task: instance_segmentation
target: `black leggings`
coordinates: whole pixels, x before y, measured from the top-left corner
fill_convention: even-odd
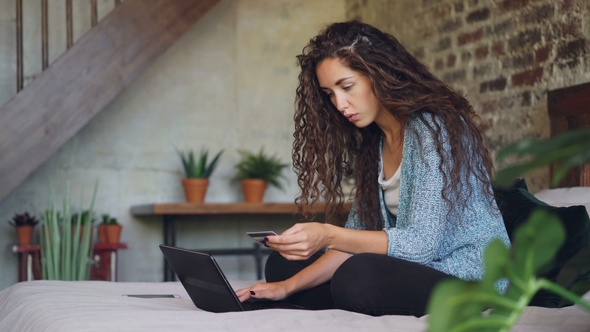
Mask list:
[[[421,316],[425,314],[427,304],[431,293],[438,282],[453,277],[432,268],[416,263],[380,254],[359,254],[350,257],[336,270],[331,280],[308,290],[301,291],[287,298],[286,301],[312,310],[329,309],[342,309],[375,316],[386,315],[408,315]],[[289,278],[319,258],[321,254],[316,254],[306,261],[289,261],[276,252],[272,252],[268,259],[265,270],[266,282],[272,282],[281,281]]]

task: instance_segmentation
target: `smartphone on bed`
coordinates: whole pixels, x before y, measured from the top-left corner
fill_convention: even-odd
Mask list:
[[[255,232],[247,232],[247,236],[248,235],[258,242],[264,245],[266,245],[266,241],[265,238],[267,238],[269,236],[276,236],[277,234],[273,231],[259,231]]]
[[[160,298],[179,298],[181,297],[177,294],[123,294],[122,296],[128,297],[143,298],[147,299]]]

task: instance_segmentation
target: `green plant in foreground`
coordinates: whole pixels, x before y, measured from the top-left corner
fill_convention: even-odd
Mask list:
[[[564,133],[553,138],[537,140],[524,140],[508,145],[500,150],[497,157],[498,160],[503,159],[511,155],[522,157],[528,160],[505,168],[498,172],[495,182],[498,185],[507,185],[515,179],[528,172],[555,163],[558,165],[555,169],[552,185],[557,185],[560,181],[572,167],[578,166],[590,162],[590,129],[583,129]]]
[[[81,223],[82,225],[86,224],[87,220],[90,220],[90,224],[93,224],[96,220],[93,213],[89,210],[85,210],[80,213],[76,213],[72,214],[71,219],[72,225],[76,224],[80,214],[81,216]]]
[[[277,156],[269,156],[265,154],[262,148],[261,148],[260,152],[256,154],[248,151],[238,150],[238,152],[241,156],[241,160],[236,165],[237,172],[232,181],[235,182],[246,179],[261,179],[281,190],[283,189],[279,181],[279,178],[287,179],[282,173],[283,170],[290,165],[282,163]]]
[[[49,197],[50,197],[49,208],[45,213],[45,221],[42,229],[41,240],[42,268],[42,278],[48,280],[88,280],[90,272],[92,251],[90,247],[91,241],[90,237],[92,222],[92,218],[83,218],[83,213],[78,213],[73,221],[70,206],[70,192],[68,183],[63,200],[63,218],[61,218],[60,213],[57,209],[56,205],[54,188],[51,185]],[[89,216],[92,216],[93,210],[98,184],[96,183],[89,209],[84,212]],[[72,226],[64,222],[72,219]],[[82,236],[80,234],[82,226],[84,226]],[[82,206],[82,196],[80,204]]]
[[[580,296],[590,289],[590,282],[584,281],[571,285],[574,280],[590,269],[590,246],[582,249],[565,264],[557,278],[557,283],[536,276],[539,271],[550,264],[564,241],[565,231],[559,219],[545,211],[537,210],[531,216],[528,221],[515,231],[512,247],[508,249],[498,240],[492,242],[485,251],[485,274],[483,280],[479,282],[452,280],[441,282],[434,291],[428,305],[428,331],[460,332],[465,331],[508,331],[516,322],[527,305],[538,290],[543,289],[556,293],[571,303],[575,303],[590,311],[590,303],[585,302]],[[584,129],[563,134],[550,139],[521,141],[505,147],[498,153],[498,160],[510,155],[525,157],[525,161],[500,171],[497,176],[496,185],[505,185],[510,183],[517,177],[529,171],[555,163],[559,164],[552,180],[555,185],[572,167],[590,162],[590,129]],[[510,284],[506,294],[500,294],[495,286],[500,279],[508,280]],[[488,314],[481,313],[489,308]]]
[[[551,291],[585,308],[590,311],[590,304],[583,301],[579,296],[548,280],[536,277],[536,273],[545,266],[550,263],[564,241],[565,231],[558,218],[542,210],[536,210],[526,224],[515,231],[513,246],[508,250],[500,240],[493,241],[488,247],[485,253],[485,275],[482,281],[476,282],[453,280],[443,282],[437,287],[430,300],[428,310],[429,331],[459,332],[464,331],[508,331],[518,318],[537,291],[543,289]],[[503,278],[510,279],[510,286],[505,294],[500,294],[496,288],[496,283]],[[485,309],[491,309],[488,315],[481,314]]]
[[[177,148],[177,152],[181,158],[185,172],[187,178],[209,178],[216,167],[218,162],[219,158],[223,152],[223,150],[217,153],[211,162],[207,164],[208,151],[202,148],[199,155],[198,163],[192,150],[187,153],[180,151]]]

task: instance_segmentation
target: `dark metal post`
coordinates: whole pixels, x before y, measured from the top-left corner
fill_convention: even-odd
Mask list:
[[[24,86],[24,77],[23,54],[23,15],[22,0],[16,0],[16,31],[17,53],[17,92],[21,91]]]
[[[42,69],[45,70],[48,66],[48,9],[48,0],[41,0],[41,8],[42,42]]]
[[[97,25],[98,18],[97,7],[97,0],[91,0],[91,26],[94,27]]]
[[[73,44],[73,28],[72,7],[72,0],[66,0],[66,22],[67,42],[67,49],[71,48]]]
[[[163,228],[164,244],[171,246],[176,246],[176,229],[175,216],[171,215],[163,215]],[[164,281],[175,281],[175,276],[174,272],[164,257]]]

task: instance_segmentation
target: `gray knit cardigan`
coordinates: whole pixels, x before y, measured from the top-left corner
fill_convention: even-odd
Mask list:
[[[424,123],[416,116],[411,116],[405,129],[401,167],[400,199],[397,217],[391,215],[385,205],[383,191],[380,187],[380,207],[385,224],[384,230],[388,236],[388,255],[402,259],[419,263],[464,280],[481,280],[484,272],[483,254],[488,244],[495,238],[499,238],[507,246],[511,245],[500,213],[494,201],[492,205],[475,176],[471,174],[470,179],[473,189],[470,196],[464,195],[458,199],[467,201],[467,208],[459,213],[448,214],[449,204],[442,198],[443,182],[443,174],[439,169],[440,157],[435,148],[434,135]],[[355,229],[365,229],[359,221],[356,212],[356,205],[354,203],[345,227]],[[450,154],[450,146],[447,141],[442,147]],[[432,124],[435,120],[426,114],[425,119]],[[498,284],[500,290],[505,289],[506,283]],[[443,128],[443,139],[447,136]]]

